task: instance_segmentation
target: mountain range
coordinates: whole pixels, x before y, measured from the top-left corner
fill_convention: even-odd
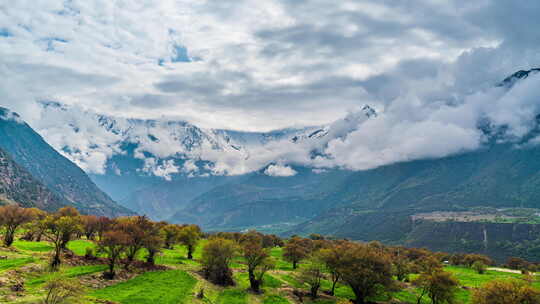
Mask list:
[[[92,182],[77,168],[46,167],[43,158],[27,159],[25,150],[36,157],[45,142],[25,124],[11,120],[4,120],[13,130],[3,134],[11,134],[11,142],[0,136],[0,146],[13,156],[14,160],[65,202],[86,202],[84,206],[93,206],[87,197],[72,198],[81,190],[85,195],[92,193],[92,200],[100,201],[100,207],[121,213],[126,211],[114,203],[112,198],[135,212],[179,223],[196,223],[208,230],[242,230],[251,228],[288,234],[320,233],[362,240],[377,239],[392,242],[406,242],[415,228],[410,216],[421,212],[444,211],[462,211],[477,207],[513,207],[540,208],[540,149],[533,140],[540,132],[538,115],[534,126],[518,140],[510,142],[504,140],[506,129],[504,125],[495,125],[487,120],[478,121],[477,127],[484,140],[480,148],[443,157],[397,162],[371,169],[355,171],[340,167],[315,166],[316,161],[330,158],[325,149],[331,140],[345,138],[364,121],[378,118],[377,110],[367,106],[332,124],[267,132],[245,132],[201,128],[184,121],[130,119],[110,116],[79,109],[50,101],[42,101],[42,115],[46,121],[65,122],[59,130],[53,125],[39,125],[37,129],[56,150],[86,171]],[[517,84],[540,71],[535,69],[517,72],[494,86],[509,91]],[[308,163],[281,153],[276,147],[284,147],[314,162]],[[67,164],[67,160],[48,147],[48,159],[57,159],[59,164]],[[23,149],[14,147],[14,138],[30,138]],[[63,179],[61,172],[69,172],[70,179]],[[92,181],[107,193],[112,199],[95,187]],[[76,187],[68,183],[77,179]],[[43,172],[59,172],[50,176]]]
[[[8,200],[27,206],[34,206],[49,210],[54,210],[61,206],[74,206],[84,213],[113,216],[133,214],[133,212],[119,205],[93,183],[83,170],[55,150],[37,133],[16,114],[5,108],[0,108],[0,144],[2,165],[3,187]]]

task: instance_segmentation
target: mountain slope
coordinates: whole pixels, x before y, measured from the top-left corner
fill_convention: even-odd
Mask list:
[[[383,239],[395,241],[405,239],[407,231],[404,227],[410,224],[407,219],[410,215],[421,212],[448,210],[448,211],[465,210],[479,206],[540,208],[540,148],[536,146],[518,149],[508,143],[492,146],[478,151],[440,159],[410,162],[397,164],[351,174],[332,194],[321,198],[323,200],[333,201],[336,206],[342,206],[325,212],[293,229],[293,233],[306,233],[317,232],[358,239]],[[365,225],[367,220],[378,218],[378,225]],[[405,225],[395,231],[396,225],[381,225],[390,222],[397,223]]]
[[[32,128],[22,121],[18,115],[4,108],[0,108],[0,147],[9,153],[15,162],[28,171],[33,177],[44,185],[60,198],[62,204],[72,205],[78,208],[81,212],[102,215],[113,215],[131,214],[132,212],[116,203],[96,186],[82,170],[47,144]]]
[[[46,210],[51,211],[61,207],[61,200],[38,181],[31,176],[26,170],[14,162],[6,152],[0,149],[0,203],[16,203],[25,207],[35,207]]]

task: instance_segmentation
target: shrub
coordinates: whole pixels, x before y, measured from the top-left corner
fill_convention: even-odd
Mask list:
[[[215,238],[208,241],[208,243],[203,247],[202,258],[203,272],[205,278],[216,284],[225,286],[234,284],[232,277],[232,272],[230,268],[230,264],[232,260],[236,255],[237,251],[236,245],[233,241],[220,238]]]
[[[472,304],[533,304],[540,303],[540,292],[524,281],[516,280],[518,279],[506,280],[494,280],[485,284],[481,288],[473,290],[472,297]]]
[[[43,301],[44,304],[49,304],[78,303],[78,299],[83,293],[83,289],[79,282],[73,279],[69,279],[63,278],[59,276],[55,276],[49,280],[45,286],[46,293],[46,297]]]
[[[471,268],[475,270],[479,274],[484,274],[487,268],[487,266],[481,261],[476,261],[472,264]]]

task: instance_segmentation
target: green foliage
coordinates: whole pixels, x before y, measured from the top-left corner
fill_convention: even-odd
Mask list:
[[[97,298],[117,302],[123,304],[145,304],[150,303],[177,304],[190,303],[190,296],[197,280],[184,271],[176,270],[169,271],[164,271],[148,272],[140,275],[130,280],[92,292],[91,295]]]

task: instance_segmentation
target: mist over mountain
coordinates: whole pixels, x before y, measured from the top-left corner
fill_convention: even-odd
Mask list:
[[[195,222],[207,228],[232,229],[264,225],[290,226],[304,222],[300,231],[319,231],[319,226],[335,234],[342,234],[341,229],[323,220],[327,211],[335,219],[337,213],[351,215],[351,210],[393,209],[394,203],[384,203],[395,200],[407,210],[453,209],[456,201],[471,200],[467,205],[520,205],[509,197],[525,197],[511,186],[502,197],[500,184],[502,177],[490,184],[485,181],[485,171],[502,170],[523,158],[534,159],[538,133],[535,113],[540,113],[537,102],[538,69],[532,69],[515,73],[478,91],[463,93],[436,105],[419,105],[406,120],[397,112],[399,104],[378,111],[367,105],[328,125],[263,132],[247,132],[201,128],[184,121],[128,119],[110,116],[50,101],[41,102],[41,118],[36,124],[37,128],[56,149],[86,170],[97,184],[117,201],[134,210],[158,219],[170,219],[177,222]],[[491,201],[477,199],[486,191],[494,195]],[[516,174],[522,178],[524,173],[520,168]],[[483,166],[466,169],[468,164]],[[493,153],[505,159],[497,161]],[[311,223],[313,217],[324,217]],[[472,187],[480,192],[465,190]],[[483,187],[471,186],[481,182]],[[476,157],[483,161],[469,161]],[[382,179],[380,171],[388,175]]]

